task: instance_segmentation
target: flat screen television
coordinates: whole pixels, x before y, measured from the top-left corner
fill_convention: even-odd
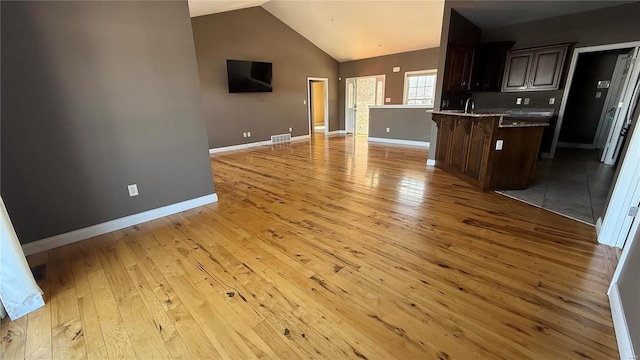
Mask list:
[[[228,84],[229,93],[262,92],[272,92],[272,63],[236,60],[227,60]]]

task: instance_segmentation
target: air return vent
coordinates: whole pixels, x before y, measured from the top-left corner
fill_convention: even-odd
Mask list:
[[[291,140],[291,134],[289,133],[286,134],[274,135],[271,136],[271,140],[273,144],[281,143],[286,142],[290,142]]]

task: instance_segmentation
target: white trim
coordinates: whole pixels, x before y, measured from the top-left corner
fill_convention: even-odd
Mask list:
[[[324,117],[325,135],[329,134],[328,133],[329,125],[329,87],[328,78],[312,77],[307,77],[307,107],[309,126],[309,134],[313,133],[312,132],[311,102],[312,102],[310,89],[311,81],[322,81],[324,84],[324,108],[325,106]]]
[[[598,236],[598,242],[611,246],[619,246],[626,239],[632,224],[633,219],[628,215],[628,211],[631,206],[637,205],[640,200],[640,165],[637,160],[637,154],[640,153],[640,132],[635,129],[628,140],[628,146],[626,154],[621,163],[618,176],[616,181],[607,207],[603,219],[601,230]]]
[[[408,71],[404,73],[403,92],[403,99],[402,103],[406,105],[407,99],[407,90],[408,86],[407,79],[409,75],[418,75],[423,74],[426,76],[430,76],[432,75],[436,77],[436,84],[437,82],[438,73],[437,75],[437,69],[427,69],[429,70]],[[434,94],[433,99],[435,105],[435,97],[436,85],[434,85]],[[429,107],[433,109],[433,106]]]
[[[593,144],[576,143],[558,142],[556,147],[565,148],[569,148],[588,149],[595,149],[595,145]]]
[[[91,226],[28,243],[21,245],[25,255],[28,255],[58,247],[124,228],[166,216],[197,207],[216,202],[218,201],[217,193],[207,195],[146,211]]]
[[[637,359],[633,347],[631,337],[629,331],[617,282],[612,282],[609,289],[608,293],[613,323],[620,356],[620,359]]]
[[[375,142],[394,144],[415,146],[426,147],[428,148],[430,144],[429,142],[398,139],[385,138],[373,137],[367,137],[368,141]]]
[[[554,131],[554,135],[550,151],[551,158],[554,158],[559,137],[564,115],[576,67],[579,54],[586,53],[595,52],[619,49],[640,47],[640,41],[635,42],[631,42],[594,46],[578,48],[574,49],[566,83],[562,98],[555,129]]]
[[[256,148],[254,147],[268,146],[275,145],[269,140],[267,141],[261,141],[223,147],[209,149],[209,153],[212,154],[231,151],[240,150],[246,150]],[[303,140],[310,139],[310,135],[302,135],[300,136],[292,137],[290,141],[298,141]]]
[[[418,109],[422,108],[427,109],[433,109],[433,106],[423,105],[408,105],[395,104],[391,105],[368,105],[369,109],[379,109],[390,108],[411,109],[418,108]]]
[[[434,167],[436,164],[436,163],[435,159],[427,159],[426,164],[428,166]]]

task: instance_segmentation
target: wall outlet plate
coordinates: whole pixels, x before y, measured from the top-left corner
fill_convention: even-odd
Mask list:
[[[243,132],[243,137],[246,138],[247,136],[247,132]]]
[[[522,98],[517,98],[516,100],[516,104],[518,105],[522,104]]]
[[[530,98],[524,98],[524,105],[528,105],[530,102]]]
[[[137,184],[130,184],[132,185],[128,185],[128,190],[130,198],[131,197],[139,195],[138,191]]]
[[[251,137],[251,132],[247,132],[247,137]]]
[[[549,99],[549,104],[551,105],[555,104],[555,99],[556,98],[552,97],[550,98]]]
[[[288,131],[291,132],[292,132],[292,127],[289,127]]]
[[[385,102],[388,102],[386,103],[391,102],[391,98],[390,97],[386,97],[388,98],[385,98]]]
[[[500,139],[496,140],[496,142],[495,149],[498,150],[502,150],[503,148],[504,141],[501,139]]]
[[[595,98],[601,98],[602,96],[602,92],[598,91],[597,93],[596,91]]]
[[[393,67],[392,71],[395,73],[400,72],[400,68],[398,65],[397,67]]]
[[[388,126],[386,129],[387,134],[388,133],[390,132],[390,128]]]

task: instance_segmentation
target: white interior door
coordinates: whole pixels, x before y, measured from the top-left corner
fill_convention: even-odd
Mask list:
[[[610,131],[616,111],[618,107],[623,88],[628,72],[631,54],[624,54],[619,55],[615,66],[607,96],[603,107],[601,116],[594,140],[594,147],[601,150],[604,146]]]
[[[633,110],[633,104],[638,97],[638,89],[640,69],[637,63],[639,48],[636,47],[633,52],[633,56],[629,63],[628,72],[625,79],[620,100],[614,114],[613,123],[609,132],[601,160],[606,164],[613,165],[616,161],[621,149],[621,132],[626,123],[630,122]]]

